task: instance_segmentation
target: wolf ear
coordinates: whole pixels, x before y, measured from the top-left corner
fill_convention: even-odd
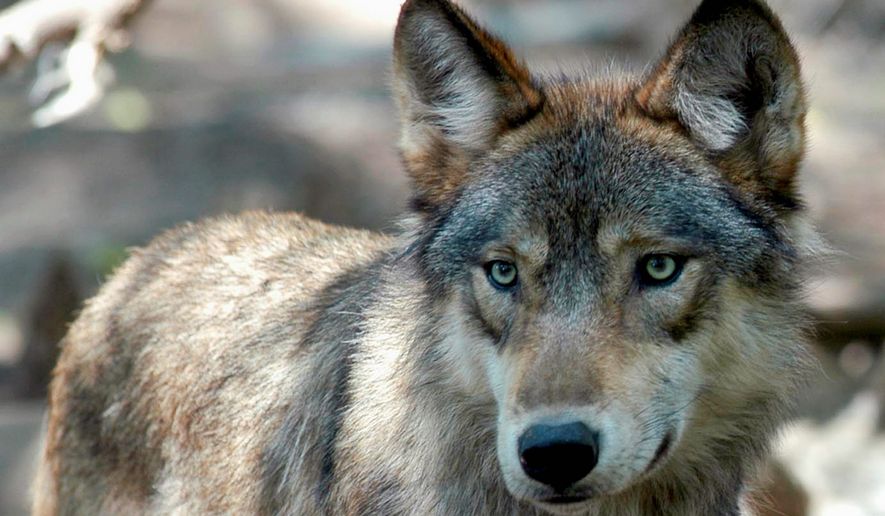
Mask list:
[[[761,0],[704,0],[660,62],[636,92],[636,99],[643,110],[654,119],[678,121],[697,145],[707,151],[738,186],[781,206],[794,207],[796,202],[794,179],[804,148],[804,121],[806,108],[797,55],[778,19]]]
[[[463,180],[470,162],[491,147],[497,137],[523,123],[539,111],[543,103],[543,94],[526,69],[503,42],[484,30],[457,6],[445,0],[407,0],[402,8],[394,38],[394,55],[395,91],[402,119],[401,152],[416,189],[416,207],[427,207],[440,204],[457,190]]]

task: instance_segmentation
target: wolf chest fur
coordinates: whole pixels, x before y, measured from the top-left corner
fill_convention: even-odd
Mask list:
[[[808,365],[800,296],[804,264],[814,241],[797,194],[796,173],[803,153],[805,102],[796,54],[778,19],[761,0],[703,1],[656,65],[640,76],[534,74],[500,41],[448,0],[407,0],[402,8],[394,43],[394,88],[402,119],[401,154],[413,186],[412,202],[395,236],[334,227],[293,214],[251,213],[183,225],[137,250],[81,312],[66,338],[51,388],[47,436],[35,493],[35,514],[450,514],[733,515],[749,510],[742,501],[748,479],[788,409]]]

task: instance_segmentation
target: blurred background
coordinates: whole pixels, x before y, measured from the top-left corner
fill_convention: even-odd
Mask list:
[[[120,31],[100,43],[118,51],[101,56],[82,45],[48,44],[36,59],[27,55],[29,25],[55,15],[52,0],[0,1],[0,64],[8,64],[0,81],[0,514],[24,514],[44,405],[45,384],[65,328],[84,299],[92,295],[127,252],[164,228],[203,216],[256,208],[297,210],[326,221],[385,230],[405,205],[407,185],[396,154],[397,118],[387,89],[392,33],[401,0],[152,0]],[[776,455],[759,482],[767,494],[765,514],[855,516],[885,515],[885,368],[881,350],[885,333],[885,0],[770,0],[798,45],[810,94],[810,147],[802,185],[812,215],[837,253],[830,266],[815,274],[810,301],[816,322],[821,372],[805,395],[800,420],[785,431]],[[657,57],[696,5],[696,0],[463,0],[472,13],[510,41],[536,68],[605,68],[611,63],[637,72]],[[111,4],[108,0],[55,0],[54,5]]]

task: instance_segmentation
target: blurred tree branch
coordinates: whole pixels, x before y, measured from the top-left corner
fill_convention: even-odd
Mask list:
[[[41,127],[58,123],[84,111],[100,99],[104,88],[100,72],[104,51],[118,51],[129,45],[125,27],[150,0],[23,0],[0,12],[0,72],[15,64],[41,58],[38,62],[38,76],[31,90],[31,99],[40,106],[32,115],[33,124]],[[53,42],[64,42],[66,46],[47,61],[41,57],[41,51]]]

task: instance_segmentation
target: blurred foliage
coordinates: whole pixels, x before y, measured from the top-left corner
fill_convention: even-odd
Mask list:
[[[110,243],[94,247],[90,252],[88,258],[88,267],[98,276],[103,278],[109,276],[117,267],[123,263],[128,256],[128,250],[126,246],[121,244]]]

